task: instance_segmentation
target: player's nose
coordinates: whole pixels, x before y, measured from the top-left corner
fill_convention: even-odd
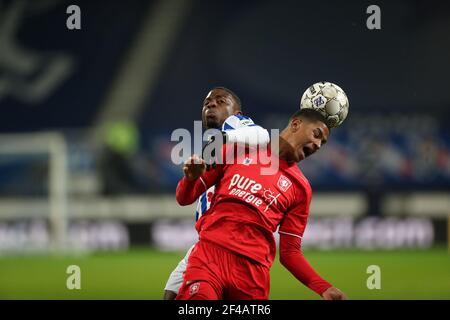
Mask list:
[[[313,148],[314,152],[318,151],[321,147],[321,141],[319,138],[317,141],[316,139],[313,143]]]
[[[217,106],[217,104],[215,100],[213,100],[209,102],[207,106],[207,108],[216,108]]]

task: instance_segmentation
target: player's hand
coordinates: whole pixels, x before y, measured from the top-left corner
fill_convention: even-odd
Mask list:
[[[204,160],[198,156],[194,154],[194,155],[188,158],[185,162],[183,167],[183,171],[186,178],[190,181],[197,179],[199,177],[205,172],[206,168],[206,164]]]
[[[322,293],[322,298],[325,300],[347,300],[347,298],[345,294],[341,291],[338,289],[334,287],[331,287],[326,290],[326,291]]]

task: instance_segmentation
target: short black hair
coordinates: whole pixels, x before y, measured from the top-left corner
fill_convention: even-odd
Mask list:
[[[303,118],[312,121],[320,121],[324,123],[328,128],[330,131],[331,129],[326,120],[325,116],[322,115],[319,111],[312,109],[308,108],[304,108],[297,111],[290,117],[290,121],[291,120],[295,118]]]
[[[220,86],[210,89],[212,90],[219,89],[223,90],[232,96],[232,97],[235,101],[239,108],[240,111],[242,108],[242,104],[240,98],[231,90],[225,87]]]

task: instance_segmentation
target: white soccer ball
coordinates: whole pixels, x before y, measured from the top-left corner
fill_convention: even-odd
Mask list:
[[[309,87],[304,93],[301,99],[300,106],[301,109],[308,108],[313,109],[321,113],[325,118],[329,127],[334,128],[340,126],[347,116],[349,107],[349,101],[344,91],[337,85],[330,82],[318,82]]]

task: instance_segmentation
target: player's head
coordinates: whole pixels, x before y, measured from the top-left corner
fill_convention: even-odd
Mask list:
[[[309,156],[317,151],[326,143],[330,133],[330,129],[326,124],[325,118],[317,111],[310,109],[302,109],[293,114],[290,119],[288,126],[284,129],[280,135],[289,145],[287,158],[293,161],[298,162]]]
[[[228,89],[224,87],[215,87],[209,91],[206,97],[203,102],[202,115],[202,120],[203,126],[207,129],[211,128],[215,128],[220,129],[224,121],[230,116],[236,114],[241,114],[241,102],[239,98],[235,93]]]

